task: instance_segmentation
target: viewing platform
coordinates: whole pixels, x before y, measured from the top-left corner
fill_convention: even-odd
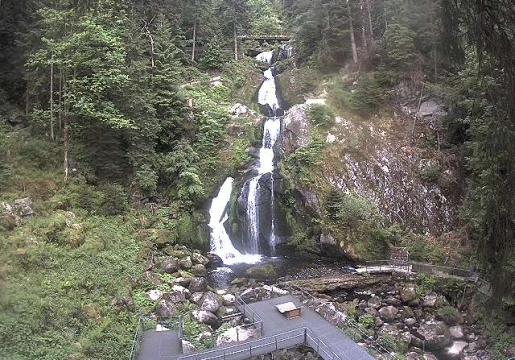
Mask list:
[[[375,359],[368,352],[352,340],[341,330],[333,325],[311,309],[306,307],[296,298],[290,295],[283,296],[249,304],[239,303],[239,307],[242,313],[251,314],[252,320],[260,329],[263,336],[233,345],[228,345],[201,352],[190,354],[182,354],[181,347],[180,331],[144,331],[141,337],[138,354],[134,359],[143,360],[211,360],[217,359],[224,360],[244,360],[256,356],[268,354],[278,350],[294,348],[303,345],[309,346],[322,358],[326,360],[371,360]],[[289,317],[279,311],[280,306],[288,303],[288,309],[303,309],[294,317]]]

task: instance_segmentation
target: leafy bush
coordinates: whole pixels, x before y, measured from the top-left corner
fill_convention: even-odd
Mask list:
[[[437,310],[437,317],[445,322],[450,325],[455,325],[461,322],[462,318],[462,317],[458,310],[455,308],[451,306],[445,306]]]
[[[102,214],[107,215],[119,215],[124,213],[128,208],[128,196],[123,186],[119,184],[106,184],[101,187],[101,191],[103,192],[103,198],[100,209]]]
[[[325,105],[316,104],[309,107],[308,114],[308,118],[311,123],[315,125],[319,125],[328,128],[334,125],[335,121],[335,116],[331,109]]]

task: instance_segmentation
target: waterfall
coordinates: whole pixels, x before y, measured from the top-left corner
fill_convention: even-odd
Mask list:
[[[210,240],[211,251],[220,257],[226,265],[230,265],[238,263],[256,263],[261,260],[261,256],[254,254],[243,254],[236,249],[234,247],[229,236],[226,231],[224,225],[228,219],[227,208],[230,201],[233,188],[234,178],[228,177],[220,189],[218,194],[213,200],[209,211],[210,217],[209,227],[211,228],[211,242]]]
[[[262,144],[259,153],[259,160],[255,168],[255,175],[247,181],[244,188],[248,190],[246,194],[246,214],[248,240],[244,246],[249,253],[242,253],[235,248],[224,226],[228,219],[227,208],[230,201],[234,181],[231,177],[225,181],[218,194],[213,200],[210,211],[211,243],[211,251],[220,256],[226,265],[238,263],[257,263],[263,258],[259,254],[263,253],[262,245],[266,242],[273,256],[276,245],[276,221],[274,211],[274,173],[276,169],[274,147],[281,133],[281,117],[277,117],[283,113],[277,92],[275,68],[271,67],[263,73],[264,79],[258,93],[258,103],[266,109],[267,118],[264,124]],[[274,61],[274,52],[270,51],[255,56],[257,61],[271,65]],[[284,47],[279,50],[279,57],[286,58],[291,55],[291,48]],[[270,190],[270,199],[266,192]]]

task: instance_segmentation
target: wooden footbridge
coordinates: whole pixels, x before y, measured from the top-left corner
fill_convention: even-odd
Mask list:
[[[268,354],[277,350],[294,348],[303,345],[310,346],[323,360],[373,360],[373,357],[345,334],[314,311],[308,308],[302,308],[301,316],[289,319],[279,312],[276,306],[282,304],[291,302],[300,308],[303,304],[296,298],[290,295],[280,297],[254,303],[239,305],[240,310],[245,313],[252,313],[252,320],[259,326],[263,336],[244,342],[229,346],[225,346],[202,352],[185,355],[181,353],[179,333],[174,331],[166,331],[160,332],[152,331],[144,333],[141,342],[141,350],[135,359],[140,360],[243,360],[256,356]]]
[[[253,35],[243,35],[237,36],[238,39],[242,41],[257,41],[261,42],[265,41],[270,42],[286,42],[290,40],[291,40],[291,35],[287,34],[257,34]]]

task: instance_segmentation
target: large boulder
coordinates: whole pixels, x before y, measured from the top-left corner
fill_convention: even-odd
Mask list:
[[[381,319],[388,323],[390,323],[394,321],[399,311],[396,307],[392,306],[387,306],[380,309],[379,312]]]
[[[179,262],[181,269],[185,270],[189,270],[192,268],[193,264],[193,263],[190,256],[187,256],[179,261]]]
[[[416,293],[416,289],[414,284],[410,284],[401,288],[399,292],[400,292],[400,296],[403,302],[407,303],[413,300],[417,297]]]
[[[219,321],[216,315],[208,311],[202,310],[199,311],[197,310],[191,312],[192,317],[199,323],[209,325],[213,327],[218,327],[219,323]]]
[[[147,297],[152,301],[156,301],[162,298],[163,294],[163,291],[159,290],[151,290],[147,292]]]
[[[456,360],[460,359],[462,354],[463,354],[465,349],[468,345],[468,343],[464,341],[454,341],[451,346],[445,348],[445,354],[447,359],[452,360]]]
[[[193,275],[198,276],[204,276],[207,274],[207,270],[205,266],[202,264],[196,264],[191,267],[190,271]]]
[[[419,328],[416,330],[416,334],[424,343],[425,348],[431,351],[434,350],[439,350],[451,344],[452,342],[451,334],[450,334],[448,326],[442,321],[436,321],[434,322],[428,322],[421,324]]]
[[[257,329],[247,328],[235,327],[227,330],[218,336],[216,343],[217,347],[229,344],[233,344],[235,343],[242,342],[259,337],[259,332]]]
[[[177,316],[179,312],[175,305],[175,304],[172,300],[165,298],[163,298],[163,299],[159,301],[156,311],[156,315],[161,318],[171,318]]]
[[[275,267],[271,264],[266,264],[268,265],[257,266],[247,269],[245,273],[250,277],[261,279],[272,279],[278,276]]]
[[[382,299],[380,297],[376,296],[372,296],[368,301],[367,303],[368,307],[375,309],[379,309],[380,308],[382,303]]]
[[[201,310],[209,311],[210,312],[215,313],[220,308],[221,304],[219,297],[215,294],[211,292],[206,292],[208,293],[205,293],[201,301]]]
[[[200,292],[205,292],[207,289],[207,281],[203,278],[195,278],[191,279],[188,289],[189,289],[191,293]]]
[[[196,348],[195,347],[192,343],[186,340],[182,339],[182,353],[185,354],[191,354],[196,352]]]
[[[458,326],[453,326],[449,328],[449,331],[453,339],[457,339],[458,340],[463,338],[464,336],[463,328],[461,326],[457,325]]]
[[[311,127],[307,115],[308,106],[304,104],[296,105],[290,108],[283,119],[283,129],[279,143],[281,152],[286,156],[294,153],[297,149],[308,145],[311,139]]]
[[[194,264],[201,264],[205,266],[210,262],[210,259],[208,257],[204,256],[198,252],[194,251],[191,257]]]
[[[231,294],[224,294],[222,297],[224,307],[225,306],[233,306],[236,302],[236,300],[235,295]]]
[[[18,216],[23,217],[33,217],[35,214],[33,207],[34,206],[31,199],[29,198],[22,198],[24,199],[19,199],[14,201],[14,208]]]
[[[223,266],[223,261],[220,256],[217,255],[213,253],[207,253],[206,256],[209,260],[208,264],[205,264],[210,268],[215,268]]]
[[[448,114],[447,113],[444,108],[442,103],[438,100],[434,99],[431,99],[422,103],[421,102],[420,108],[418,114],[425,117],[428,116],[445,116]]]
[[[162,272],[170,274],[174,273],[180,270],[180,267],[179,262],[176,258],[170,257],[166,257],[161,263],[160,268]]]

